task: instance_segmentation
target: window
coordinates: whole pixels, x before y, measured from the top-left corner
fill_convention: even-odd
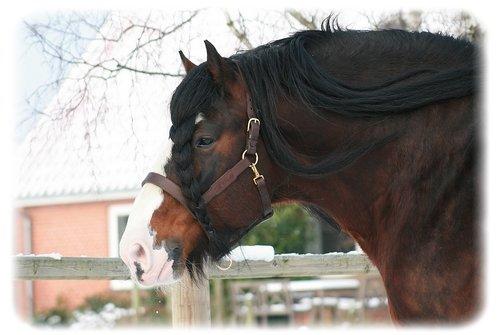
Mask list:
[[[127,222],[132,206],[131,204],[123,204],[119,205],[113,205],[109,206],[108,211],[108,257],[119,257],[119,243],[124,232],[125,231]],[[111,280],[111,289],[116,290],[129,290],[133,288],[133,284],[131,280]]]

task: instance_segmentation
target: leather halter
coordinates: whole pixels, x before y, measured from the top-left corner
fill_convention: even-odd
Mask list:
[[[206,205],[214,198],[221,193],[228,187],[237,180],[240,175],[249,167],[254,175],[253,182],[257,189],[260,197],[262,210],[262,220],[269,218],[273,215],[273,211],[269,194],[265,182],[264,176],[260,174],[257,168],[258,158],[257,150],[260,128],[260,122],[253,108],[251,98],[247,94],[247,114],[248,118],[246,147],[241,156],[241,160],[228,170],[212,184],[206,192],[201,196]],[[150,172],[143,181],[142,185],[149,183],[156,185],[169,194],[183,205],[190,211],[187,200],[183,196],[181,188],[170,179],[160,174],[154,172]],[[211,234],[207,231],[207,227],[200,223],[207,236],[210,238]],[[214,232],[212,227],[208,227],[210,231]]]

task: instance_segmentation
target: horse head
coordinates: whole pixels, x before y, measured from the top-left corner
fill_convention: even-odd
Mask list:
[[[145,183],[133,206],[125,232],[120,243],[120,256],[129,267],[133,276],[140,284],[148,286],[170,283],[179,278],[186,267],[191,274],[202,271],[202,264],[208,257],[217,260],[224,256],[250,227],[260,222],[266,215],[261,215],[261,192],[267,192],[257,188],[259,182],[270,177],[271,163],[264,147],[255,140],[252,147],[255,152],[244,152],[248,145],[249,132],[257,123],[258,119],[249,121],[247,113],[251,103],[244,79],[235,61],[221,56],[210,42],[206,41],[207,61],[197,66],[190,61],[180,52],[182,62],[187,74],[172,96],[171,107],[172,127],[170,133],[171,145],[164,148],[153,170],[158,178],[164,177],[173,185],[178,185],[177,197],[151,182]],[[206,191],[215,189],[210,200],[206,200]]]

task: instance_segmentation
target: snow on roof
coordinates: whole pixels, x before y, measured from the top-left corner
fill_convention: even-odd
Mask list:
[[[17,150],[16,161],[18,168],[18,186],[16,194],[18,206],[26,206],[59,201],[73,197],[80,199],[84,196],[91,201],[99,199],[104,195],[124,194],[131,199],[138,190],[140,184],[156,157],[163,141],[167,140],[170,125],[169,106],[170,96],[182,78],[138,74],[122,70],[115,78],[104,81],[96,77],[87,81],[78,80],[89,68],[84,65],[75,65],[69,72],[58,93],[39,117],[36,125]],[[183,49],[193,62],[199,63],[207,59],[203,39],[209,39],[222,55],[231,55],[240,49],[241,44],[227,26],[224,11],[217,9],[203,9],[191,22],[164,38],[161,47],[151,45],[152,50],[161,60],[162,68],[171,73],[181,73],[178,50]],[[172,26],[189,16],[192,12],[134,13],[118,12],[112,14],[101,30],[118,36],[123,27],[133,21],[147,22],[151,25]],[[91,65],[107,59],[124,60],[137,44],[142,32],[140,28],[134,33],[127,32],[127,37],[118,43],[100,40],[91,41],[83,58]],[[255,45],[290,34],[290,26],[280,12],[266,13],[266,21],[271,22],[272,29],[256,22],[254,27],[250,27]],[[132,65],[136,68],[151,68],[151,58],[141,53],[142,57],[133,58]],[[69,117],[60,118],[61,106],[65,106]],[[82,90],[87,92],[84,99],[77,93]],[[114,66],[112,61],[105,66]]]

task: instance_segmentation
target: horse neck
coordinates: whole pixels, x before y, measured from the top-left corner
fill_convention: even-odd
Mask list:
[[[297,202],[316,205],[329,214],[343,230],[352,235],[365,251],[375,251],[376,246],[372,244],[371,238],[379,227],[373,224],[372,206],[377,203],[382,191],[394,175],[392,169],[387,167],[387,161],[396,155],[394,142],[366,154],[345,169],[320,177],[309,178],[293,175],[279,168],[273,169],[274,175],[271,181],[271,189],[275,202]],[[337,115],[321,116],[312,116],[299,110],[294,105],[281,104],[278,110],[279,120],[287,120],[281,122],[280,127],[291,146],[305,157],[323,156],[335,152],[341,153],[349,148],[359,146],[395,133],[405,127],[406,120],[399,118],[374,121],[348,119]]]
[[[391,134],[397,131],[401,134],[396,140],[365,155],[343,170],[320,178],[308,178],[292,175],[279,168],[273,169],[270,186],[275,202],[297,202],[313,204],[323,209],[339,224],[341,228],[355,239],[379,269],[386,285],[389,298],[396,318],[410,319],[414,316],[431,318],[446,317],[435,311],[443,306],[426,306],[424,312],[419,296],[425,301],[426,294],[434,294],[429,287],[422,291],[421,285],[426,286],[430,277],[441,285],[451,285],[448,294],[453,294],[453,284],[460,288],[463,283],[453,283],[451,277],[443,276],[443,269],[455,274],[476,268],[474,260],[476,233],[473,226],[475,197],[475,167],[473,162],[475,153],[475,125],[470,99],[463,98],[427,107],[422,110],[381,120],[377,122],[342,119],[336,116],[325,119],[307,119],[292,108],[280,110],[285,135],[292,145],[307,154],[317,154],[323,151],[341,150],[346,143],[360,143]],[[414,303],[397,299],[412,291]],[[469,308],[473,303],[466,303],[460,308]],[[455,257],[462,257],[463,263],[457,263]],[[454,279],[468,277],[469,272]],[[474,293],[470,293],[469,300],[474,301]],[[450,297],[442,296],[443,304]]]

